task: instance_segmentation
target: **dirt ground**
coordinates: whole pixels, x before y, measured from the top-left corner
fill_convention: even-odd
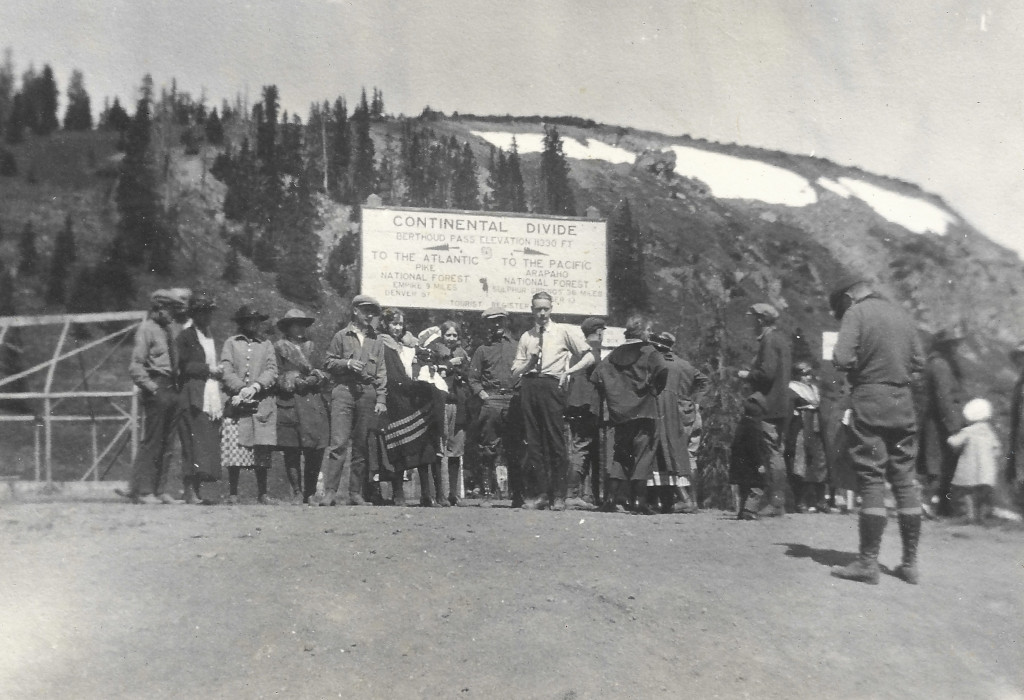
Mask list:
[[[0,580],[0,696],[6,698],[394,698],[744,698],[1024,698],[1024,533],[1018,528],[925,523],[921,563],[923,583],[915,588],[887,574],[876,587],[829,577],[827,567],[851,561],[856,545],[856,518],[842,515],[798,515],[758,523],[736,522],[722,512],[648,517],[580,512],[525,512],[506,508],[315,508],[280,506],[135,506],[113,503],[13,503],[0,507],[3,572]],[[899,562],[899,540],[894,521],[887,531],[881,559],[890,568]]]

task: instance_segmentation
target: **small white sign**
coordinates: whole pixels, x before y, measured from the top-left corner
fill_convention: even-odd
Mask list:
[[[601,358],[603,359],[615,348],[625,343],[625,328],[621,327],[609,327],[604,328],[602,336]]]
[[[838,332],[830,331],[826,331],[822,333],[822,360],[829,361],[833,360],[834,353],[834,349],[838,339]]]

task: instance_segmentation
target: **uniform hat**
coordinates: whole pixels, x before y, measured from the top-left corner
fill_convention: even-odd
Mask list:
[[[183,308],[188,308],[192,295],[192,291],[187,288],[182,288],[172,288],[167,291],[170,296],[175,299],[176,303]]]
[[[305,315],[301,310],[292,308],[288,310],[276,323],[277,327],[283,331],[285,326],[291,323],[297,323],[307,328],[315,322],[315,318]]]
[[[976,398],[969,401],[964,405],[963,412],[964,419],[969,423],[975,423],[990,420],[992,416],[993,411],[991,403],[983,398]]]
[[[857,284],[866,283],[867,281],[862,275],[852,274],[846,274],[840,278],[839,282],[833,289],[829,297],[829,303],[830,307],[834,313],[838,313],[840,306],[840,301],[844,293]]]
[[[508,313],[502,306],[493,303],[489,308],[483,311],[481,315],[483,319],[506,318],[508,317]]]
[[[606,322],[603,318],[597,317],[589,317],[581,323],[580,327],[584,335],[588,336],[594,333],[598,330],[606,328]]]
[[[756,315],[768,320],[774,321],[779,318],[779,313],[777,309],[770,304],[764,303],[756,303],[751,306],[747,312],[747,314]]]
[[[374,298],[368,295],[359,294],[352,298],[351,305],[352,307],[363,306],[371,306],[376,308],[378,312],[382,309],[378,301]]]
[[[151,304],[154,306],[166,307],[175,306],[178,302],[168,289],[157,289],[151,293],[150,298]]]
[[[966,339],[966,329],[962,323],[958,322],[950,326],[940,329],[933,338],[933,343],[937,345],[950,343]]]
[[[268,320],[269,316],[256,310],[254,306],[247,304],[243,304],[234,315],[232,320],[239,322],[250,319],[256,319],[260,321]]]
[[[651,343],[659,347],[662,347],[666,349],[673,347],[676,341],[676,337],[671,333],[666,331],[662,331],[651,337]]]
[[[214,297],[206,291],[200,291],[194,294],[190,294],[190,298],[188,306],[190,315],[203,310],[213,309],[217,307]]]

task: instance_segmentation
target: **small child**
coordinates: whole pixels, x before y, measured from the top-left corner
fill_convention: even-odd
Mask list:
[[[961,449],[952,485],[962,505],[966,520],[980,523],[991,510],[993,488],[997,480],[999,449],[999,441],[989,422],[992,416],[992,406],[986,399],[976,398],[968,402],[962,410],[967,426],[957,433],[949,437],[947,441],[950,446]]]
[[[763,418],[767,401],[761,392],[753,392],[744,402],[743,407],[744,413],[739,422],[731,444],[729,473],[730,483],[738,487],[739,501],[737,511],[737,520],[758,520],[757,512],[762,503],[770,454],[768,439],[764,431]]]

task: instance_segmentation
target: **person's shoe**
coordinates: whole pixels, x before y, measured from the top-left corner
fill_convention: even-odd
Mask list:
[[[393,486],[393,505],[397,507],[406,507],[406,502],[403,485],[400,482],[398,486]]]
[[[132,503],[138,503],[140,498],[138,494],[133,492],[129,489],[114,488],[115,494],[121,497],[126,499]]]
[[[576,496],[565,499],[564,504],[567,509],[582,510],[592,509],[592,506],[585,499]]]
[[[141,504],[148,505],[157,505],[162,504],[161,499],[156,496],[152,494],[147,494],[138,497],[134,502]]]
[[[454,507],[460,506],[462,502],[462,499],[455,495],[449,495],[448,500],[449,504]]]
[[[692,502],[677,501],[672,505],[671,512],[675,514],[694,514],[698,512],[698,508]]]
[[[421,507],[433,507],[434,504],[432,499],[428,496],[422,496],[419,503]]]
[[[225,499],[224,503],[227,505],[237,505],[240,501],[238,495],[228,495]]]
[[[521,507],[524,510],[545,510],[550,506],[545,498],[538,498],[536,499],[530,499],[525,501]]]
[[[374,504],[369,501],[365,500],[359,493],[353,493],[355,494],[350,494],[346,505],[353,506],[371,506]]]
[[[610,500],[605,500],[599,508],[599,512],[610,513],[626,513],[628,512],[624,506],[609,499]]]
[[[293,493],[292,497],[289,502],[290,505],[303,505],[304,501],[302,492],[297,491]]]
[[[187,505],[202,505],[202,500],[195,491],[194,487],[190,486],[185,486],[184,493],[184,500]]]
[[[786,514],[784,508],[768,504],[757,511],[757,515],[759,518],[782,517]]]
[[[753,511],[744,509],[737,516],[737,520],[746,521],[755,521],[759,519],[757,513]]]
[[[332,506],[336,505],[337,499],[337,495],[336,491],[332,490],[326,490],[323,495],[318,501],[318,506]]]
[[[174,497],[167,493],[163,493],[157,497],[161,504],[170,505],[180,505],[184,503],[184,501],[175,499]]]
[[[557,498],[551,503],[550,510],[555,511],[565,511],[567,508],[567,502],[565,499]]]
[[[877,561],[877,557],[873,557],[862,554],[858,559],[851,564],[845,567],[836,567],[830,572],[833,577],[865,583],[872,585],[877,585],[879,581],[879,566]]]
[[[258,496],[257,503],[261,505],[278,505],[279,501],[271,497],[267,494],[263,494]]]
[[[511,501],[511,509],[522,509],[525,504],[525,500],[520,497],[513,497]]]

